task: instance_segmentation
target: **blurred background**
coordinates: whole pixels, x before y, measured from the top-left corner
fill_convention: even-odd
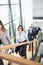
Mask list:
[[[20,25],[21,24],[24,28],[25,31],[27,31],[30,25],[33,24],[35,26],[40,26],[42,30],[43,33],[43,0],[0,0],[0,21],[1,19],[5,27],[8,31],[10,35],[13,39],[12,40],[14,39],[14,42],[16,42],[16,33],[18,25]]]
[[[0,21],[1,19],[6,29],[8,30],[11,37],[14,37],[14,42],[16,42],[16,32],[18,25],[21,25],[19,24],[23,25],[24,29],[27,30],[28,30],[29,26],[33,23],[32,18],[33,20],[33,10],[32,12],[33,8],[33,3],[32,2],[34,1],[30,0],[0,0]]]

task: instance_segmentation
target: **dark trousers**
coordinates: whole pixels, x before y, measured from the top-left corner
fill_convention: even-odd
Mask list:
[[[16,53],[19,52],[19,54],[22,58],[24,55],[26,59],[26,49],[27,45],[21,45],[23,46],[19,46],[15,48],[15,51]],[[22,42],[27,42],[25,41],[24,41]],[[20,42],[19,41],[19,43],[20,43]]]
[[[0,59],[0,65],[4,65],[2,59]],[[0,41],[0,46],[2,43],[0,39]]]
[[[41,54],[39,60],[40,63],[42,56],[43,58],[43,54]]]
[[[0,65],[4,65],[2,59],[0,59]]]

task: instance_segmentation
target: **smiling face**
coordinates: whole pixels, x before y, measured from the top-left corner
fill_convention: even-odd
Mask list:
[[[22,27],[20,26],[18,29],[19,33],[20,32],[22,31]]]
[[[19,25],[18,27],[18,31],[21,35],[21,33],[23,30],[23,29],[22,25]]]

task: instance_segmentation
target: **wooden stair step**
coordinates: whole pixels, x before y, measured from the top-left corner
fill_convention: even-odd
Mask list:
[[[39,62],[39,58],[41,57],[37,56],[36,55],[35,61],[38,62]]]

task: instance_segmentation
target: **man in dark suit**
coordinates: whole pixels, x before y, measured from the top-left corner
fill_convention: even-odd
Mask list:
[[[34,40],[35,37],[36,39],[36,34],[35,27],[34,26],[30,26],[28,32],[28,40],[30,41]],[[29,51],[30,49],[31,43],[29,46]]]

